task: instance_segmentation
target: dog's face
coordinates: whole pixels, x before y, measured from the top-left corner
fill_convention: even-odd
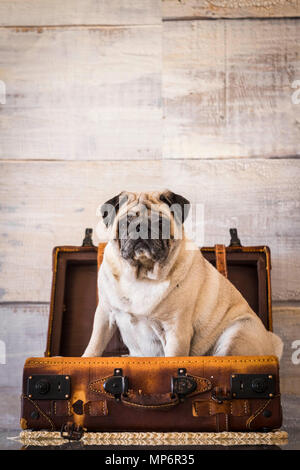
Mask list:
[[[101,208],[102,217],[106,226],[111,229],[111,237],[117,243],[121,256],[131,264],[136,265],[140,264],[151,268],[155,262],[164,263],[168,257],[173,245],[180,242],[182,231],[182,225],[188,214],[190,204],[188,200],[181,196],[167,190],[162,192],[135,193],[129,192],[123,192],[106,202]]]

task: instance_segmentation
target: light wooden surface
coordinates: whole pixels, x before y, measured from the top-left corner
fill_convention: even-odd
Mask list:
[[[0,25],[8,26],[45,25],[120,24],[157,24],[162,20],[175,20],[191,18],[236,18],[259,17],[263,18],[300,16],[300,9],[299,0],[204,0],[76,0],[25,0],[0,0]]]
[[[263,18],[278,17],[287,17],[300,16],[300,5],[298,0],[222,0],[162,0],[162,15],[165,20],[170,19],[176,20],[190,18],[238,18],[259,17]]]
[[[267,21],[253,20],[184,21],[163,23],[163,84],[164,134],[163,157],[169,158],[289,157],[300,154],[299,124],[300,120],[300,105],[293,104],[292,96],[295,91],[292,87],[293,82],[300,76],[300,59],[299,52],[300,32],[299,19],[283,19]]]
[[[99,220],[95,215],[98,206],[123,190],[159,189],[167,187],[187,197],[200,210],[196,221],[192,214],[186,223],[191,234],[190,221],[197,222],[197,244],[229,243],[229,227],[237,227],[243,245],[269,245],[272,253],[272,275],[273,299],[278,300],[300,299],[300,241],[299,196],[300,160],[282,160],[250,159],[246,160],[215,160],[157,161],[95,162],[2,162],[0,174],[0,197],[2,208],[0,215],[0,235],[2,259],[0,278],[1,301],[48,301],[50,297],[51,263],[51,252],[54,245],[81,244],[85,227],[96,227]],[[203,223],[204,239],[201,239]]]
[[[0,29],[0,78],[7,84],[6,104],[1,107],[0,120],[1,135],[0,146],[1,159],[60,159],[64,160],[153,159],[161,157],[161,39],[156,26],[118,27],[47,28],[42,30],[22,28],[18,29]]]
[[[0,0],[0,25],[6,26],[51,25],[108,25],[141,24],[158,24],[161,20],[161,0],[57,0]]]
[[[17,27],[0,29],[0,78],[7,87],[6,104],[1,106],[0,121],[1,134],[0,159],[109,160],[125,160],[189,158],[292,157],[300,153],[299,125],[300,119],[300,106],[291,97],[297,93],[297,81],[300,75],[300,60],[298,50],[300,39],[299,19],[271,19],[266,21],[254,20],[183,21],[166,22],[161,25],[113,26]]]
[[[23,366],[27,357],[42,357],[45,351],[49,304],[39,304],[13,303],[5,305],[0,303],[0,313],[1,323],[0,340],[5,340],[7,351],[6,365],[0,365],[0,429],[19,429],[21,381]],[[291,346],[293,341],[300,339],[299,325],[300,321],[300,304],[291,304],[285,303],[273,308],[274,331],[281,336],[284,341],[284,352],[280,367],[281,385],[281,393],[299,396],[300,382],[300,365],[294,365],[290,359],[294,350]]]

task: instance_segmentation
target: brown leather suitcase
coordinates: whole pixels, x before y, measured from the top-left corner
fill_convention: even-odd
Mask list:
[[[91,239],[91,229],[87,229],[82,247],[64,246],[55,248],[53,252],[53,279],[47,345],[45,358],[30,358],[25,363],[23,381],[21,424],[22,429],[42,430],[62,430],[64,437],[79,438],[83,431],[231,431],[271,430],[280,428],[282,420],[280,399],[278,362],[275,356],[215,357],[163,357],[151,358],[125,357],[128,352],[118,332],[113,337],[101,358],[80,358],[90,337],[97,300],[96,284],[97,278],[97,260],[101,264],[104,245],[95,248]],[[268,329],[272,329],[270,270],[270,250],[266,246],[252,247],[241,246],[235,229],[231,229],[231,244],[225,249],[220,244],[213,248],[202,248],[203,255],[231,280],[241,292]]]

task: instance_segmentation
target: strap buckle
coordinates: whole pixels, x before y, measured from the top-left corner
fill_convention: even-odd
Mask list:
[[[223,403],[223,401],[229,401],[233,398],[232,397],[231,391],[229,394],[225,392],[224,394],[221,389],[218,387],[217,387],[213,389],[211,393],[211,398],[219,404]]]
[[[197,386],[197,384],[195,380],[191,377],[186,375],[186,370],[185,368],[182,368],[178,369],[178,376],[174,377],[171,378],[171,392],[172,396],[177,395],[182,402],[184,398],[184,397],[189,394],[196,390]]]
[[[84,433],[82,426],[78,425],[77,424],[68,422],[70,423],[63,424],[61,430],[61,437],[68,440],[72,440],[79,441],[83,435]]]

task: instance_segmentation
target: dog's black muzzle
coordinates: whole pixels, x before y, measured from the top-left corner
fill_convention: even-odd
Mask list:
[[[128,216],[128,217],[121,219],[119,223],[119,235],[120,251],[123,258],[129,260],[136,260],[143,255],[154,261],[162,261],[167,257],[169,248],[170,234],[170,221],[166,218],[160,216],[156,219],[136,217]]]

